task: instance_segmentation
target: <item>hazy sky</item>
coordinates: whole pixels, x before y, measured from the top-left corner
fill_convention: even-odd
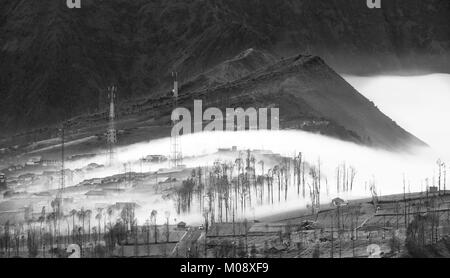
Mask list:
[[[450,157],[450,148],[447,146],[450,141],[450,74],[431,74],[431,75],[402,77],[396,76],[362,77],[346,76],[343,77],[361,93],[374,102],[380,110],[389,116],[401,126],[424,141],[432,147],[447,157]]]

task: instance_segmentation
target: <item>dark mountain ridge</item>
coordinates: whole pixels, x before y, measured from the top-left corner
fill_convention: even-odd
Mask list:
[[[85,113],[99,111],[106,95],[105,88],[112,83],[119,84],[119,101],[140,97],[164,95],[171,85],[170,72],[178,71],[182,83],[210,73],[217,65],[249,48],[262,49],[268,56],[278,59],[300,53],[318,55],[339,72],[359,74],[377,73],[381,71],[414,70],[449,72],[450,42],[447,23],[450,13],[449,0],[398,0],[384,1],[382,10],[369,10],[362,0],[301,0],[297,1],[267,0],[210,0],[167,0],[114,0],[108,1],[84,0],[82,9],[69,10],[65,5],[66,1],[42,0],[5,0],[0,3],[0,98],[0,126],[5,133],[17,132],[24,128],[44,126]]]
[[[308,55],[301,55],[275,60],[270,54],[254,49],[249,49],[222,62],[212,69],[184,83],[179,89],[178,107],[187,107],[193,114],[193,104],[195,99],[203,101],[203,109],[210,107],[217,107],[224,113],[226,108],[233,107],[251,108],[278,107],[280,112],[280,128],[302,130],[374,147],[392,150],[407,150],[411,146],[424,146],[424,143],[400,127],[376,108],[374,104],[361,95],[324,62],[320,57]],[[170,118],[174,103],[171,94],[166,94],[127,101],[119,104],[116,127],[123,131],[119,137],[119,142],[138,142],[135,140],[147,140],[170,136],[171,123]],[[100,113],[86,114],[66,121],[66,135],[73,139],[85,138],[94,134],[101,138],[107,127],[107,109]],[[40,130],[33,140],[37,141],[58,136],[57,126],[53,129]],[[11,140],[16,144],[32,134],[24,134]],[[104,146],[104,140],[100,140],[98,148]],[[145,130],[152,130],[146,135]]]
[[[179,103],[188,107],[192,106],[192,99],[202,99],[210,106],[218,107],[223,110],[227,107],[278,107],[280,111],[280,124],[282,129],[300,129],[334,137],[361,144],[390,149],[405,149],[410,146],[425,145],[424,143],[400,127],[345,81],[319,57],[307,55],[298,55],[291,57],[285,58],[260,68],[241,78],[224,82],[214,87],[202,87],[204,81],[200,82],[197,90],[192,84],[187,88],[183,88]],[[241,60],[254,60],[258,57],[265,57],[257,51],[247,50]],[[237,69],[225,67],[226,73],[222,72],[219,76],[229,74]]]

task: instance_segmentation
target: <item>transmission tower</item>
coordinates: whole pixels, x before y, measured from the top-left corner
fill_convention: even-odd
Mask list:
[[[172,168],[176,168],[182,165],[182,156],[181,147],[179,141],[179,135],[178,133],[171,136],[171,156],[170,160]],[[178,105],[178,86],[177,73],[175,72],[176,73],[172,73],[172,75],[174,82],[172,93],[173,93],[173,106],[174,112]],[[179,119],[178,114],[176,118],[176,119],[172,121],[172,127],[173,127],[178,123]]]
[[[60,178],[60,182],[59,187],[57,193],[56,202],[57,200],[57,211],[58,217],[61,213],[62,207],[62,199],[63,191],[65,187],[65,128],[64,123],[61,129],[60,128],[61,136],[61,161]]]
[[[113,86],[108,87],[108,97],[110,101],[109,118],[109,123],[107,131],[107,141],[109,156],[109,164],[112,165],[114,160],[114,147],[117,142],[117,134],[115,126],[115,103],[117,87],[113,85]]]

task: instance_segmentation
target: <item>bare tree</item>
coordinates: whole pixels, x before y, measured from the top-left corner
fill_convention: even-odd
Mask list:
[[[353,191],[353,186],[355,178],[357,173],[354,167],[350,167],[350,191]]]
[[[77,210],[73,209],[70,211],[70,215],[72,218],[72,241],[75,242],[75,217],[77,214]]]
[[[169,225],[170,212],[168,211],[165,212],[166,222],[166,242],[169,243],[170,234]]]
[[[157,212],[156,210],[152,210],[150,217],[151,220],[154,226],[154,243],[157,244],[157,232],[158,234],[157,227],[157,221],[156,223]]]

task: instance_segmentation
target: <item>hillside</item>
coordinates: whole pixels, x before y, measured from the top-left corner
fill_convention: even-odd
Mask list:
[[[186,107],[193,113],[194,98],[203,100],[203,109],[216,106],[224,112],[226,108],[233,107],[249,108],[278,107],[280,112],[280,129],[297,129],[324,135],[369,146],[393,150],[406,150],[409,146],[425,145],[424,143],[403,129],[385,115],[373,104],[352,87],[319,57],[308,55],[298,55],[287,58],[277,59],[268,53],[254,48],[250,48],[221,62],[210,70],[196,76],[180,85],[178,103],[178,107]],[[168,90],[157,95],[123,102],[117,107],[117,128],[123,130],[119,137],[121,144],[125,144],[170,136],[170,116],[174,102]],[[65,122],[67,140],[74,140],[96,135],[101,138],[107,127],[107,107],[99,112],[80,115]],[[59,133],[59,125],[22,133],[10,139],[4,138],[0,143],[3,147],[13,144],[29,144],[30,140],[38,141],[56,137]],[[104,143],[101,139],[95,146],[102,147]],[[152,130],[150,135],[147,130]]]
[[[282,129],[299,129],[318,133],[362,144],[391,149],[398,149],[412,145],[422,145],[422,142],[404,130],[384,114],[371,102],[354,89],[320,58],[316,56],[298,55],[271,63],[252,72],[244,77],[230,80],[214,87],[209,87],[205,89],[192,90],[193,82],[186,89],[181,91],[180,104],[188,107],[192,107],[192,99],[203,99],[204,103],[224,109],[228,107],[280,107],[280,124]],[[230,63],[226,61],[214,70],[217,76],[232,76],[247,71],[226,66]],[[241,65],[249,60],[254,61],[259,57],[264,57],[261,52],[250,49],[232,60]],[[219,74],[217,68],[223,69]],[[205,78],[198,87],[204,83]]]
[[[193,99],[203,99],[203,109],[210,107],[218,107],[223,111],[229,107],[255,108],[268,107],[278,107],[280,111],[280,129],[297,129],[321,134],[360,144],[394,150],[406,149],[413,145],[425,145],[421,141],[403,129],[385,115],[371,102],[354,89],[318,56],[301,55],[275,60],[268,53],[251,48],[220,63],[208,72],[198,75],[180,86],[178,106],[189,108],[193,114]],[[126,142],[135,140],[138,130],[154,129],[150,138],[158,138],[170,135],[170,116],[173,106],[173,101],[168,91],[165,94],[122,103],[118,112],[119,121],[117,126],[125,130],[120,139]],[[96,133],[100,125],[102,130],[106,129],[106,111],[100,114],[85,115],[66,122],[71,129],[80,132],[96,127]],[[150,139],[149,135],[143,135],[143,139]]]
[[[183,81],[191,80],[203,73],[209,72],[223,61],[249,48],[262,49],[277,59],[302,53],[320,56],[338,72],[367,74],[390,71],[432,71],[449,72],[450,41],[447,22],[450,14],[450,3],[445,0],[386,0],[381,10],[369,10],[361,0],[306,0],[292,1],[254,0],[250,1],[232,0],[191,1],[177,0],[115,0],[109,1],[83,0],[83,9],[68,10],[64,1],[3,0],[0,4],[0,112],[0,126],[5,134],[28,128],[40,127],[82,114],[100,111],[105,100],[105,87],[113,83],[118,84],[121,101],[149,95],[163,95],[170,85],[170,73],[176,70]],[[229,77],[216,77],[221,81]]]

